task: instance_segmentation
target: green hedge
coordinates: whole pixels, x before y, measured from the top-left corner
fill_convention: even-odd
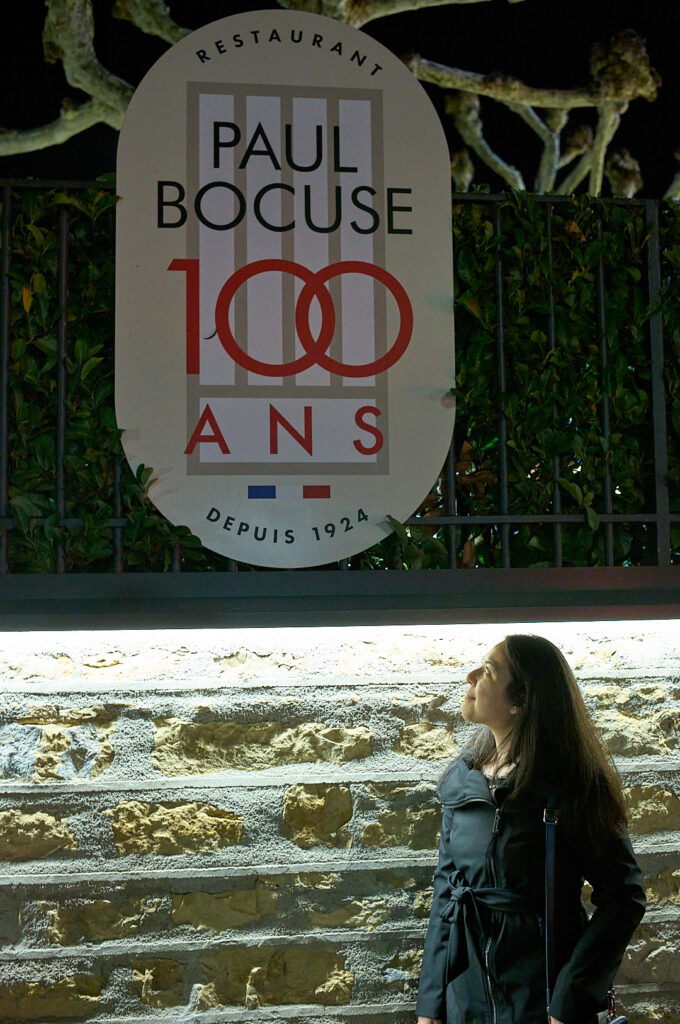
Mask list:
[[[604,564],[603,485],[606,464],[612,478],[614,513],[650,513],[655,509],[646,272],[646,225],[643,207],[584,200],[552,204],[551,242],[547,231],[548,205],[532,196],[516,195],[502,201],[498,233],[494,206],[481,196],[473,203],[453,200],[453,219],[456,277],[457,428],[455,437],[456,485],[459,514],[494,515],[501,512],[499,417],[504,410],[507,422],[508,513],[542,515],[553,511],[556,459],[562,512],[580,514],[580,523],[563,527],[563,565]],[[175,563],[188,570],[225,570],[227,559],[205,550],[185,527],[173,527],[153,509],[144,492],[152,471],[141,466],[134,476],[122,455],[113,409],[113,250],[115,197],[106,189],[82,191],[14,191],[11,233],[10,276],[11,308],[9,501],[15,524],[8,536],[10,570],[53,572],[59,548],[67,571],[110,571],[113,567],[113,518],[121,518],[122,564],[127,571],[165,571]],[[680,267],[680,210],[676,204],[662,207],[662,307],[665,333],[671,508],[680,512],[680,300],[677,272]],[[439,526],[447,483],[443,474],[418,514],[419,524],[397,528],[388,540],[351,560],[351,568],[447,566],[450,529]],[[66,524],[57,515],[55,473],[57,419],[58,257],[59,209],[69,206],[70,232],[65,470]],[[552,525],[510,527],[508,541],[512,566],[552,565],[555,555]],[[456,531],[456,555],[459,565],[501,566],[501,528],[464,526]],[[656,561],[654,530],[643,524],[614,526],[615,564],[648,564]],[[494,282],[500,255],[507,379],[502,393],[497,381],[498,309]],[[604,271],[608,366],[602,371],[597,320],[597,277],[600,260]],[[602,395],[609,395],[611,439],[606,445],[601,426]],[[680,530],[673,531],[674,559],[680,562]]]
[[[582,514],[582,524],[563,526],[563,565],[604,565],[604,530],[597,515],[604,510],[604,479],[608,465],[612,484],[613,513],[646,513],[655,511],[650,362],[648,332],[650,309],[646,293],[646,230],[644,208],[583,200],[552,206],[552,262],[549,258],[548,206],[532,197],[517,196],[503,205],[499,241],[488,207],[454,206],[454,236],[456,245],[459,426],[470,447],[471,469],[484,472],[482,479],[459,477],[460,510],[472,514],[500,513],[498,414],[502,408],[507,418],[508,512],[539,515],[554,510],[555,475],[561,512]],[[511,564],[518,566],[553,565],[555,554],[552,527],[539,525],[510,530]],[[615,524],[613,531],[615,564],[643,564],[656,562],[655,533],[644,525]],[[507,374],[505,393],[499,393],[495,371],[498,310],[494,290],[494,268],[501,253]],[[464,532],[463,540],[473,541],[478,564],[500,565],[500,536],[497,527]],[[601,361],[597,285],[600,262],[603,274],[607,351],[606,370]],[[680,226],[676,208],[664,212],[664,236],[677,237]],[[608,444],[602,430],[602,405],[605,394],[609,399],[610,435]],[[666,312],[675,311],[677,283],[666,281]],[[677,421],[670,441],[677,454]],[[675,373],[674,360],[668,359],[668,378]],[[554,347],[549,344],[552,319]]]

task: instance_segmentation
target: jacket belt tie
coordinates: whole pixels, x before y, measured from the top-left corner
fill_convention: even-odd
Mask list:
[[[474,925],[477,925],[477,935],[481,938],[484,933],[480,916],[480,904],[491,909],[503,912],[534,913],[537,909],[529,900],[508,889],[489,887],[474,888],[468,885],[462,872],[457,870],[449,875],[448,881],[450,889],[449,900],[440,912],[440,918],[451,923],[447,953],[447,982],[458,976],[470,965],[481,974],[482,985],[485,972],[480,956],[478,943],[474,940]]]

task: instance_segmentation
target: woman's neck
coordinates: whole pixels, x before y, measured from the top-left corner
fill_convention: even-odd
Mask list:
[[[482,770],[486,777],[505,778],[516,766],[514,762],[503,762],[501,759],[497,758],[483,766]]]

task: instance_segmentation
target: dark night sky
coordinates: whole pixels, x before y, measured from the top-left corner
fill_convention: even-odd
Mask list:
[[[615,148],[627,147],[640,161],[645,184],[642,195],[659,196],[667,188],[678,166],[672,153],[680,146],[680,77],[677,54],[680,41],[680,14],[676,0],[613,0],[527,0],[512,5],[503,0],[456,5],[395,16],[372,22],[364,29],[398,54],[415,50],[432,59],[478,72],[503,71],[536,86],[570,87],[588,84],[588,58],[593,41],[605,42],[621,29],[632,28],[646,39],[651,60],[664,81],[656,103],[637,100],[630,107],[615,138]],[[57,118],[62,97],[84,98],[67,86],[60,65],[43,64],[41,32],[45,8],[36,0],[22,5],[21,32],[4,32],[0,46],[0,124],[6,127],[30,127]],[[0,177],[90,178],[115,169],[116,132],[98,125],[63,145],[21,156],[0,158]],[[109,17],[112,0],[94,0],[97,52],[104,66],[136,86],[150,65],[168,48],[162,41],[145,36],[131,25]],[[488,139],[503,157],[524,169],[529,187],[539,151],[537,138],[513,115],[492,114],[492,104],[483,105]],[[261,8],[277,8],[276,2],[230,0],[168,0],[172,12],[178,23],[195,28],[232,13]],[[434,89],[429,91],[439,109],[442,94]],[[580,124],[590,119],[586,111],[576,115]],[[498,179],[488,179],[495,188],[502,187]]]

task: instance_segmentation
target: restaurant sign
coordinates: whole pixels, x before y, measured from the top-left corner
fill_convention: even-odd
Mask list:
[[[273,567],[317,565],[347,557],[378,542],[391,532],[387,516],[403,521],[425,498],[444,461],[453,428],[454,355],[449,157],[441,124],[424,90],[401,61],[367,35],[333,20],[307,13],[269,10],[232,16],[198,29],[169,50],[149,71],[134,95],[121,130],[117,167],[116,408],[125,453],[134,470],[142,463],[153,470],[149,498],[171,522],[188,526],[206,547],[243,562]]]

